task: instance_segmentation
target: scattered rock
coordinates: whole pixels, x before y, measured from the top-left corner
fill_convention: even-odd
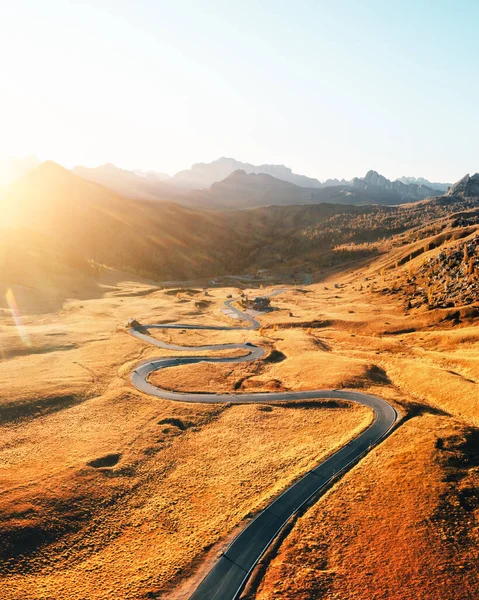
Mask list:
[[[407,297],[405,305],[406,310],[426,306],[431,309],[440,308],[448,308],[469,305],[479,301],[479,234],[475,237],[455,248],[448,248],[443,250],[434,258],[427,259],[416,272],[410,272],[405,291]],[[388,293],[397,293],[397,287],[388,288]]]

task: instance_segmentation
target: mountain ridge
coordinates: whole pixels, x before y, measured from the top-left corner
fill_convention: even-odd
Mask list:
[[[94,168],[78,166],[73,168],[71,172],[85,179],[104,186],[126,198],[138,200],[167,201],[207,208],[241,208],[273,204],[280,205],[325,202],[359,204],[398,204],[421,200],[443,194],[451,186],[439,183],[437,188],[426,185],[427,180],[423,178],[404,178],[391,181],[374,170],[369,170],[364,177],[356,177],[351,180],[329,179],[323,182],[316,179],[294,173],[288,166],[270,164],[254,165],[231,158],[223,157],[210,163],[195,163],[190,170],[181,171],[172,177],[157,172],[122,169],[109,162]],[[263,175],[276,179],[258,178],[245,179],[250,175]],[[222,202],[220,196],[222,190],[226,194]],[[241,172],[244,177],[230,176]],[[192,190],[195,185],[203,189]],[[239,190],[233,190],[236,182]],[[211,180],[211,185],[203,188]],[[260,190],[262,184],[266,189]]]
[[[243,170],[248,174],[267,174],[282,180],[304,187],[321,187],[322,183],[318,179],[293,173],[292,169],[283,165],[268,164],[258,165],[247,163],[231,158],[226,157],[222,157],[209,163],[202,162],[193,164],[191,168],[180,171],[171,178],[171,181],[185,187],[192,189],[198,189],[210,187],[214,183],[222,180],[229,176],[232,172],[239,170]]]
[[[241,169],[233,172],[222,181],[213,183],[209,189],[192,191],[177,200],[192,206],[214,209],[248,208],[260,206],[298,204],[312,204],[325,203],[358,205],[367,204],[392,205],[418,201],[427,198],[442,195],[440,191],[422,185],[412,184],[407,185],[396,181],[392,182],[371,169],[364,178],[356,178],[350,183],[319,188],[308,188],[284,181],[263,173],[249,173]]]
[[[284,165],[267,164],[255,165],[237,160],[233,158],[223,157],[209,163],[203,162],[193,164],[191,168],[180,171],[171,177],[170,181],[191,189],[205,189],[214,183],[222,180],[236,170],[244,170],[247,174],[254,173],[264,173],[285,181],[304,187],[320,188],[345,185],[351,185],[355,179],[365,179],[357,176],[350,180],[345,179],[329,178],[324,181],[304,175],[293,173],[292,169]],[[451,184],[447,183],[440,183],[434,184],[423,177],[415,178],[408,178],[405,177],[387,181],[399,182],[405,185],[413,184],[425,186],[444,193]],[[378,173],[371,169],[368,173]]]
[[[449,196],[472,197],[476,197],[479,196],[479,172],[471,176],[467,174],[452,186],[449,190],[447,194]]]
[[[361,204],[397,204],[420,200],[442,194],[447,187],[434,188],[422,183],[405,183],[398,180],[392,181],[372,169],[363,177],[356,177],[351,180],[328,179],[324,182],[302,175],[295,174],[288,166],[271,164],[257,165],[242,162],[232,158],[223,157],[210,163],[195,163],[190,169],[179,172],[172,177],[165,178],[164,174],[149,173],[145,175],[119,168],[109,163],[94,169],[75,167],[72,171],[83,177],[102,184],[127,197],[138,199],[169,201],[206,208],[242,208],[274,204],[280,205],[325,202]],[[264,175],[275,179],[276,183],[266,178],[252,177],[248,180],[244,176]],[[219,197],[222,192],[226,194],[223,200]],[[261,184],[265,186],[264,190],[259,189]],[[236,182],[238,189],[233,190]]]
[[[248,174],[240,169],[208,190],[193,194],[194,208],[177,203],[125,198],[109,188],[82,178],[52,161],[47,161],[4,190],[0,190],[0,206],[5,217],[9,217],[11,231],[22,231],[25,240],[42,239],[46,251],[51,246],[76,268],[84,269],[93,264],[144,274],[159,279],[187,279],[240,273],[253,264],[256,268],[270,268],[287,263],[292,268],[327,264],[331,260],[345,260],[333,250],[339,244],[372,242],[387,235],[423,224],[430,219],[479,206],[479,196],[470,198],[468,184],[477,185],[477,176],[463,178],[455,189],[456,195],[441,196],[399,206],[370,204],[372,182],[366,192],[360,188],[352,191],[348,185],[321,189],[303,188],[265,174]],[[205,210],[205,193],[220,206],[229,210]],[[25,261],[14,272],[20,274],[31,258],[25,254]],[[3,218],[2,225],[4,232],[9,219]],[[367,179],[375,181],[377,176],[371,173]]]
[[[445,183],[446,182],[432,182],[427,179],[423,177],[402,176],[396,179],[396,181],[399,181],[405,184],[419,184],[434,188],[447,193],[448,188],[453,184],[449,182]]]
[[[151,172],[145,174],[120,168],[110,163],[93,168],[78,166],[70,170],[75,174],[94,182],[108,187],[123,196],[135,199],[150,200],[171,200],[178,192],[175,188],[168,183],[170,179],[165,179],[162,175]]]

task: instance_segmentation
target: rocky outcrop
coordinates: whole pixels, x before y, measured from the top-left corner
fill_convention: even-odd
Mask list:
[[[411,183],[405,184],[398,180],[392,181],[373,170],[369,170],[364,178],[354,178],[351,182],[351,186],[357,189],[367,190],[377,195],[384,191],[388,192],[397,198],[397,203],[409,202],[411,201],[422,200],[426,198],[441,195],[443,191],[420,184]]]
[[[407,282],[408,286],[408,308],[414,308],[425,305],[430,309],[456,307],[470,305],[479,301],[479,235],[454,248],[444,249],[434,258],[427,259],[416,271],[410,271]]]
[[[460,180],[451,187],[447,195],[450,195],[464,197],[479,197],[479,173],[474,174],[476,175],[471,176],[468,174],[466,175]]]

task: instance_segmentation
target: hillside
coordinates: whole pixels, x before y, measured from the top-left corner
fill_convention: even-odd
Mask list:
[[[252,211],[203,211],[171,203],[128,199],[103,186],[86,180],[50,161],[33,170],[18,182],[3,190],[0,196],[3,218],[0,246],[0,284],[5,291],[11,285],[31,285],[32,280],[46,282],[54,275],[56,289],[74,290],[75,273],[84,273],[84,277],[96,278],[105,268],[122,270],[160,280],[185,279],[232,274],[280,265],[293,258],[298,258],[311,250],[311,244],[307,243],[299,254],[295,249],[304,229],[312,224],[325,223],[331,215],[349,211],[347,207],[336,208],[326,205],[318,205],[303,214],[301,207],[274,207]],[[319,247],[328,251],[331,242],[327,238],[320,241]],[[291,239],[279,238],[281,243],[271,246],[279,231]],[[40,286],[45,297],[47,286]],[[64,284],[58,278],[63,276]]]
[[[232,267],[236,260],[229,244],[236,238],[234,232],[226,230],[223,216],[219,213],[205,213],[167,202],[159,204],[155,202],[127,199],[105,187],[86,180],[51,162],[46,162],[19,181],[3,191],[0,197],[0,203],[4,215],[3,226],[35,232],[62,248],[66,254],[114,267],[164,277],[186,278],[199,273],[210,273]]]
[[[139,362],[172,354],[125,334],[124,326],[132,317],[143,323],[238,324],[222,311],[224,298],[238,293],[237,284],[251,297],[263,292],[251,286],[257,277],[280,282],[285,291],[273,299],[273,311],[261,315],[260,331],[154,331],[154,336],[180,346],[250,342],[265,347],[266,359],[237,365],[203,362],[152,374],[151,381],[166,388],[205,391],[297,390],[344,387],[379,395],[393,404],[404,417],[398,429],[294,523],[265,564],[248,597],[263,600],[337,597],[364,600],[401,593],[400,600],[467,600],[475,589],[474,555],[479,533],[474,518],[479,505],[477,473],[478,288],[476,278],[479,199],[458,187],[455,194],[398,206],[315,204],[259,207],[245,210],[203,211],[167,203],[129,200],[48,162],[8,190],[2,209],[11,226],[0,236],[1,344],[0,458],[2,465],[0,544],[2,597],[68,600],[72,588],[79,597],[103,600],[107,597],[186,599],[234,535],[285,488],[369,423],[372,415],[359,406],[322,400],[242,406],[175,403],[146,395],[131,387],[130,374]],[[230,274],[255,273],[253,277],[158,286],[158,277],[168,272],[176,278],[221,270]],[[312,285],[290,285],[285,276],[307,272]],[[148,266],[156,277],[150,282],[131,272]],[[419,288],[428,283],[438,295],[450,290],[449,298],[424,295]],[[111,268],[129,259],[129,274]]]
[[[107,164],[94,168],[90,168],[79,166],[72,169],[73,173],[83,178],[105,186],[123,196],[135,199],[152,200],[168,200],[179,194],[179,190],[175,188],[175,186],[168,183],[167,176],[163,176],[153,173],[140,173],[119,168],[112,164]]]
[[[357,205],[327,203],[291,204],[291,194],[308,194],[309,190],[268,176],[236,172],[225,181],[212,186],[212,196],[224,204],[228,197],[233,207],[240,203],[244,194],[261,206],[244,210],[202,210],[173,203],[128,199],[107,188],[86,180],[51,162],[47,162],[29,173],[22,180],[2,191],[3,226],[24,234],[25,247],[38,254],[35,260],[39,264],[48,248],[72,265],[82,264],[88,273],[104,265],[161,280],[197,278],[256,271],[260,268],[289,270],[292,275],[297,270],[315,270],[379,252],[380,240],[417,226],[475,206],[475,198],[450,195],[403,206]],[[28,253],[9,251],[16,256],[17,274],[22,274],[21,259],[28,262]],[[286,205],[264,206],[272,196]],[[314,191],[323,194],[338,187]],[[0,265],[0,278],[7,267]],[[34,243],[37,238],[43,240],[41,244]],[[10,238],[4,237],[5,246]]]
[[[221,311],[225,297],[237,292],[231,287],[160,289],[151,284],[120,279],[89,298],[70,297],[57,311],[39,316],[22,312],[25,347],[8,312],[0,313],[3,358],[0,364],[3,394],[0,409],[2,480],[0,539],[2,597],[69,600],[72,588],[79,597],[103,600],[108,597],[186,599],[235,534],[268,503],[334,449],[347,442],[370,421],[371,414],[352,404],[318,400],[243,406],[174,403],[140,393],[131,386],[130,374],[140,361],[172,354],[125,334],[123,326],[132,316],[143,322],[235,323]],[[201,391],[290,390],[345,387],[385,397],[405,416],[397,430],[297,519],[263,564],[258,589],[249,590],[254,600],[352,598],[363,600],[379,597],[407,600],[468,600],[475,597],[478,493],[477,416],[477,326],[470,312],[452,320],[442,308],[404,310],[404,298],[388,289],[386,284],[442,249],[438,246],[409,258],[429,243],[433,228],[460,248],[471,225],[460,225],[465,213],[440,215],[451,206],[424,202],[399,208],[342,207],[341,215],[330,205],[258,208],[244,213],[263,226],[274,212],[278,238],[283,222],[299,234],[308,221],[319,227],[325,218],[332,228],[348,218],[352,236],[381,234],[379,242],[408,216],[416,224],[428,214],[431,221],[388,237],[388,246],[365,264],[349,265],[347,270],[316,272],[314,285],[291,287],[273,300],[273,312],[261,315],[261,331],[149,331],[160,338],[182,346],[250,341],[267,349],[267,359],[241,365],[201,363],[155,373],[153,381],[166,387]],[[251,296],[262,292],[254,288],[245,291]]]

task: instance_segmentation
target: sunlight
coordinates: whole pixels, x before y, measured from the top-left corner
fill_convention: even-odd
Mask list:
[[[11,288],[7,290],[7,291],[5,296],[17,329],[17,332],[24,345],[30,347],[31,345],[30,339],[28,333],[23,324],[21,319],[19,307],[18,306],[13,292]]]
[[[20,0],[2,3],[0,11],[0,457],[0,600],[80,599],[261,600],[295,599],[478,600],[479,494],[479,121],[477,117],[479,1],[318,1]]]
[[[16,226],[18,221],[19,210],[17,204],[12,203],[7,193],[3,193],[3,191],[0,187],[0,228],[11,228]]]

